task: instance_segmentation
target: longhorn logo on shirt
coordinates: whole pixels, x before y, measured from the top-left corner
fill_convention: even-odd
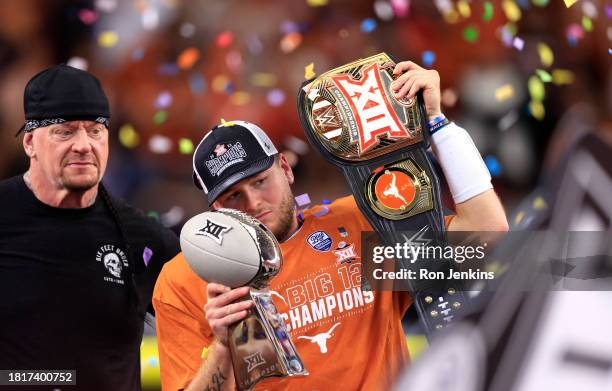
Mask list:
[[[230,230],[232,227],[222,225],[211,220],[207,218],[205,223],[206,225],[194,234],[200,236],[205,236],[214,240],[217,244],[222,245],[223,235]]]
[[[410,137],[408,131],[404,128],[387,95],[380,74],[381,70],[378,62],[360,70],[360,81],[347,74],[332,76],[331,79],[348,102],[355,119],[358,136],[358,140],[351,139],[354,143],[358,141],[360,154],[369,151],[380,143],[379,137],[385,136],[397,139]]]
[[[327,345],[327,341],[333,336],[333,330],[342,323],[335,323],[327,332],[321,333],[314,336],[298,336],[298,339],[306,339],[313,343],[317,344],[319,348],[321,353],[324,354],[328,351]]]
[[[332,252],[337,256],[336,265],[346,264],[344,263],[350,264],[359,257],[357,256],[354,248],[354,244],[348,244],[342,240],[338,245],[338,247]]]

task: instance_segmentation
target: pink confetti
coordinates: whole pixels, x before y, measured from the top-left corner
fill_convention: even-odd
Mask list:
[[[520,51],[522,51],[524,47],[524,40],[518,37],[515,37],[513,41],[513,47]]]
[[[78,15],[78,16],[82,23],[87,24],[85,25],[90,25],[96,22],[99,16],[97,12],[89,9],[84,8],[84,9],[79,10]]]
[[[410,8],[410,4],[409,0],[391,0],[391,5],[394,12],[397,17],[404,17],[408,15],[409,13]]]

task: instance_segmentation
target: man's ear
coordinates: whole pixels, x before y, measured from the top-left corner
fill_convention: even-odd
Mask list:
[[[294,183],[294,175],[291,167],[287,160],[287,159],[283,153],[279,153],[279,159],[278,163],[283,171],[284,174],[288,181],[290,185]]]
[[[26,154],[31,158],[33,158],[36,154],[34,146],[34,137],[33,132],[26,132],[24,135],[22,142],[23,147]]]

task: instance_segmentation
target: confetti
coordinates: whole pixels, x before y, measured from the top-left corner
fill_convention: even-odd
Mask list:
[[[529,111],[534,118],[541,121],[545,116],[545,109],[543,103],[540,101],[531,101],[529,104]]]
[[[168,118],[168,114],[167,111],[163,110],[159,110],[161,111],[156,112],[153,117],[153,121],[156,125],[160,125],[164,123],[167,119]]]
[[[612,55],[612,48],[609,48],[608,51],[609,55]]]
[[[535,210],[542,210],[547,208],[547,204],[545,200],[540,196],[538,196],[533,200],[532,205]]]
[[[511,127],[517,122],[519,118],[519,114],[516,110],[512,110],[501,118],[498,122],[498,127],[502,132],[507,130]]]
[[[299,208],[307,205],[311,203],[311,200],[308,194],[306,193],[300,195],[295,197],[295,201]]]
[[[220,33],[217,37],[215,41],[217,46],[221,48],[224,48],[229,46],[232,44],[234,37],[233,33],[229,31],[225,31],[225,32]]]
[[[297,23],[293,21],[289,20],[286,20],[282,21],[280,26],[280,30],[283,34],[287,34],[295,32],[299,32],[299,27]]]
[[[183,50],[179,55],[177,59],[177,66],[182,70],[186,70],[191,69],[200,58],[200,50],[194,47],[190,47]]]
[[[489,155],[485,157],[484,161],[492,177],[496,177],[500,176],[502,172],[502,168],[500,163],[498,159],[494,156],[493,155]]]
[[[457,3],[457,11],[458,9],[460,15],[464,18],[469,18],[471,15],[471,10],[469,4],[469,2],[465,0],[459,0]]]
[[[544,70],[540,69],[536,69],[536,71],[535,72],[542,82],[547,83],[551,82],[553,79],[551,75],[551,74]]]
[[[204,92],[206,88],[206,82],[203,76],[199,73],[194,73],[189,76],[189,86],[191,91],[193,95],[198,95]]]
[[[365,33],[369,33],[375,30],[377,26],[377,25],[376,21],[372,18],[366,18],[361,22],[361,26],[360,27],[361,31]]]
[[[443,89],[441,96],[441,103],[446,107],[450,107],[448,108],[455,106],[456,103],[458,99],[457,94],[452,88],[448,88],[444,90]]]
[[[248,49],[250,53],[255,55],[260,54],[263,50],[263,45],[259,38],[257,34],[253,34],[246,37],[246,44]]]
[[[584,30],[589,32],[593,30],[593,24],[591,19],[586,16],[583,16],[582,21],[582,26],[584,29]]]
[[[514,96],[514,90],[512,85],[510,84],[506,84],[497,88],[495,91],[495,99],[499,102],[501,102],[509,99]]]
[[[183,208],[179,206],[173,206],[169,211],[165,213],[160,216],[160,220],[163,225],[167,227],[172,227],[178,224],[183,220],[185,216],[185,212]]]
[[[520,20],[522,15],[522,14],[520,9],[513,0],[503,0],[502,4],[502,8],[506,16],[506,18],[512,22],[516,22]]]
[[[139,143],[139,136],[132,124],[125,124],[120,127],[118,134],[119,140],[121,144],[126,148],[131,149],[136,147]]]
[[[575,46],[576,45],[578,40],[582,39],[584,36],[584,32],[583,27],[579,25],[574,23],[570,25],[569,25],[566,31],[566,36],[568,41],[571,46]]]
[[[304,70],[305,70],[305,75],[304,77],[306,80],[314,78],[316,75],[316,73],[314,71],[314,63],[311,63],[307,65]]]
[[[138,61],[142,60],[144,57],[145,52],[144,49],[140,48],[135,48],[131,55],[132,60],[137,62]]]
[[[284,144],[291,150],[295,152],[300,155],[305,155],[309,150],[309,144],[299,138],[296,137],[292,135],[290,135],[284,140]]]
[[[103,47],[106,48],[110,48],[114,46],[118,43],[119,39],[119,38],[118,34],[114,31],[103,31],[98,37],[98,44]]]
[[[390,0],[393,11],[398,18],[402,18],[408,15],[410,7],[410,5],[409,0]]]
[[[544,85],[540,79],[536,76],[531,76],[528,81],[528,88],[530,96],[533,101],[543,101],[545,98],[545,89]]]
[[[564,2],[567,8],[569,8],[575,4],[578,0],[564,0]]]
[[[544,43],[540,42],[537,47],[538,47],[538,51],[540,58],[541,63],[546,67],[550,67],[553,64],[554,60],[554,55],[552,51],[548,45]]]
[[[95,8],[100,11],[104,12],[109,13],[113,12],[117,7],[117,0],[96,0],[95,3]]]
[[[184,38],[190,38],[194,35],[196,30],[196,26],[194,24],[190,23],[183,23],[180,27],[179,31],[180,35]]]
[[[532,3],[536,6],[540,7],[544,7],[549,4],[549,0],[532,0]]]
[[[584,15],[591,19],[596,19],[598,15],[598,11],[596,6],[590,1],[586,1],[582,3],[582,11]]]
[[[227,55],[225,61],[227,66],[230,70],[235,72],[239,71],[242,65],[242,56],[240,52],[235,50],[231,50]]]
[[[430,51],[424,51],[422,55],[422,63],[423,63],[425,67],[431,67],[436,60],[436,56],[434,52]]]
[[[299,47],[302,41],[302,35],[298,32],[294,32],[285,35],[280,42],[280,47],[281,51],[286,54],[292,52],[298,47]]]
[[[389,21],[393,19],[394,15],[394,10],[392,5],[388,1],[382,0],[376,0],[373,5],[375,14],[380,19],[384,21]]]
[[[91,25],[95,23],[100,15],[95,11],[90,9],[85,8],[78,11],[78,17],[81,21],[83,23],[87,25]]]
[[[155,103],[155,108],[159,110],[164,109],[168,107],[172,104],[172,100],[173,100],[171,93],[168,91],[162,91],[157,97]]]
[[[522,51],[524,47],[524,40],[518,37],[515,37],[512,42],[512,46],[517,49],[517,50]]]
[[[194,150],[194,146],[192,140],[191,140],[187,138],[180,138],[179,141],[178,145],[179,151],[181,154],[192,154]]]
[[[282,90],[278,89],[273,89],[268,92],[267,97],[267,101],[270,106],[277,107],[283,104],[285,100],[285,94]]]
[[[159,220],[160,214],[159,216],[159,212],[155,211],[152,210],[152,211],[147,212],[147,216],[156,220]]]
[[[178,67],[175,63],[165,63],[160,65],[158,69],[158,73],[163,76],[174,76],[178,75],[179,71],[180,71]]]
[[[473,26],[467,26],[463,31],[463,36],[465,40],[471,43],[472,43],[478,40],[479,35],[479,31],[477,27]]]
[[[573,83],[575,78],[573,72],[566,70],[560,69],[556,69],[552,71],[552,75],[553,83],[556,85],[564,85]]]
[[[159,23],[159,12],[157,8],[153,7],[147,7],[144,11],[141,16],[141,23],[144,30],[150,31],[154,30],[158,27]]]
[[[307,4],[312,7],[318,7],[325,6],[328,4],[328,0],[307,0]]]
[[[145,266],[148,266],[150,260],[153,254],[153,252],[150,248],[146,247],[145,247],[143,251],[143,259]]]
[[[515,225],[518,225],[523,219],[525,215],[525,213],[524,211],[520,211],[515,217],[514,221]]]
[[[155,135],[150,138],[148,145],[151,152],[158,154],[164,154],[169,152],[172,148],[172,140],[165,136],[159,135]]]
[[[612,19],[612,5],[606,4],[605,7],[605,11],[608,19]]]
[[[88,68],[88,62],[86,59],[79,57],[73,57],[68,60],[67,65],[71,66],[71,67],[83,70],[87,70]]]
[[[486,1],[484,4],[484,10],[482,18],[483,21],[488,22],[492,19],[494,10],[493,5],[490,1]]]
[[[250,100],[250,95],[248,92],[242,91],[237,91],[231,95],[229,99],[231,104],[238,106],[241,106],[247,104]]]
[[[443,14],[443,16],[446,22],[450,24],[454,24],[458,22],[459,18],[459,14],[454,10],[450,10],[450,11]]]
[[[339,30],[338,34],[340,37],[341,38],[345,39],[349,37],[349,31],[346,29],[342,29],[340,30]]]
[[[258,72],[251,75],[250,79],[250,83],[255,86],[260,87],[271,87],[277,84],[277,78],[275,74],[271,73],[264,73]]]
[[[227,86],[230,82],[230,81],[227,76],[226,76],[222,74],[215,76],[212,81],[212,88],[214,92],[219,93],[223,92],[226,90]]]

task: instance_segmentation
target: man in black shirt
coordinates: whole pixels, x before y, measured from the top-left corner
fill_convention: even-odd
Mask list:
[[[56,386],[52,388],[91,390],[140,390],[139,350],[143,331],[143,322],[156,278],[164,263],[179,252],[178,240],[172,232],[108,193],[100,183],[107,164],[109,111],[107,98],[98,80],[87,72],[61,64],[42,71],[29,81],[24,92],[25,125],[19,130],[24,132],[23,147],[30,160],[29,170],[24,174],[0,182],[0,345],[0,369],[21,372],[25,370],[76,370],[76,386]],[[26,389],[18,382],[9,388]]]

